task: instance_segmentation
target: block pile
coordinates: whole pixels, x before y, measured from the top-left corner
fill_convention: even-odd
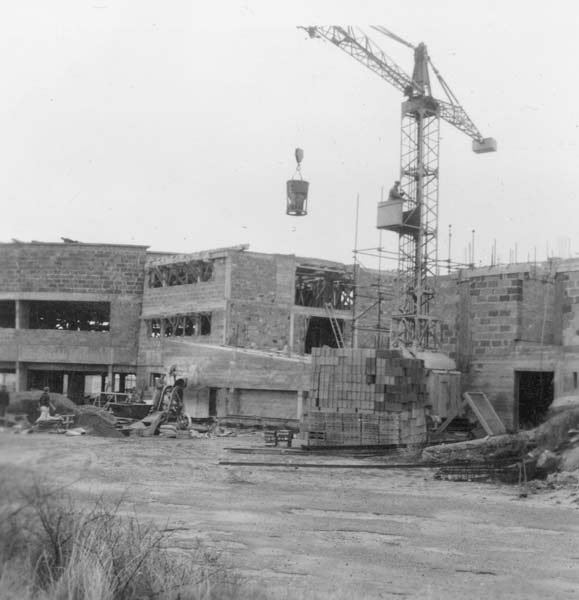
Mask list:
[[[349,349],[334,349],[325,347],[313,349],[310,387],[302,427],[309,445],[412,445],[424,443],[426,435],[426,422],[424,408],[427,398],[424,364],[420,359],[406,358],[397,350]]]

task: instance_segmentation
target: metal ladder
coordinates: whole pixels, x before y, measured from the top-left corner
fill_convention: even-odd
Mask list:
[[[344,341],[341,327],[338,320],[335,315],[334,309],[331,303],[325,303],[324,306],[327,315],[330,321],[330,323],[338,348],[344,348]]]

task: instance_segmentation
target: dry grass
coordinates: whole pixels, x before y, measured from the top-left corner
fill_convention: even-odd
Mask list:
[[[6,600],[208,600],[236,598],[261,598],[260,593],[250,589],[232,572],[220,564],[219,559],[205,551],[200,544],[193,553],[170,549],[167,534],[132,517],[120,516],[120,503],[111,505],[99,499],[87,508],[79,507],[64,490],[60,490],[38,481],[15,485],[13,478],[0,471],[0,597]]]

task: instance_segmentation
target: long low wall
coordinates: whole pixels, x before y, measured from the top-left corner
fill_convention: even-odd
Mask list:
[[[189,378],[190,384],[207,387],[267,390],[284,390],[297,391],[307,389],[309,378],[310,359],[305,357],[291,357],[235,348],[202,344],[180,340],[165,339],[159,342],[154,349],[150,346],[148,350],[142,349],[139,359],[138,379],[147,386],[149,382],[149,373],[163,372],[168,365],[177,365],[178,372]]]

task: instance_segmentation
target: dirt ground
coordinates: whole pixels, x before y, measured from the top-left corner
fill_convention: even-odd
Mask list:
[[[437,481],[429,469],[397,470],[298,468],[299,462],[369,464],[385,459],[352,459],[269,454],[257,455],[235,454],[226,449],[233,447],[265,448],[260,434],[214,439],[190,439],[69,437],[47,434],[22,435],[0,434],[0,466],[41,473],[68,486],[71,492],[81,500],[100,495],[110,499],[125,498],[129,509],[170,531],[174,546],[192,549],[198,539],[221,556],[223,561],[275,599],[371,599],[375,598],[470,599],[485,598],[566,599],[579,598],[579,495],[577,490],[543,491],[520,499],[518,487],[497,484]],[[218,460],[257,461],[286,461],[288,467],[220,466]]]

